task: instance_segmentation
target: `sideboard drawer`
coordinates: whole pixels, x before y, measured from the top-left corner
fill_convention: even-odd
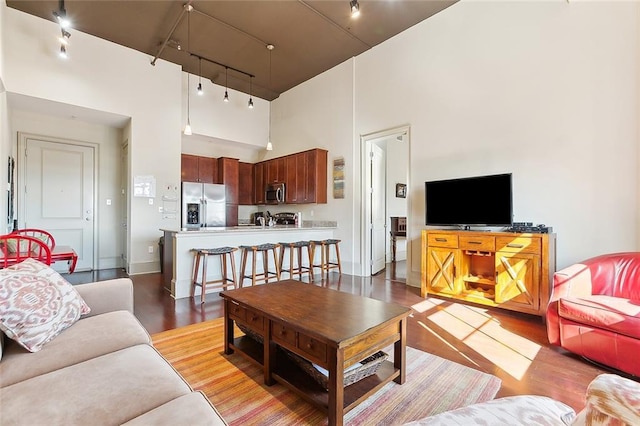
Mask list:
[[[497,237],[497,251],[503,251],[517,253],[541,254],[541,246],[539,238],[531,237],[518,236],[516,237]]]
[[[318,341],[312,338],[301,333],[298,333],[298,349],[312,358],[313,361],[319,361],[323,363],[327,362],[327,348],[326,344]]]
[[[495,251],[495,237],[491,236],[474,236],[460,235],[459,240],[459,245],[460,249],[466,250],[479,251]]]
[[[453,248],[458,248],[458,235],[451,233],[428,233],[428,246],[436,247]]]
[[[273,340],[277,342],[281,342],[291,344],[289,345],[295,346],[296,342],[296,332],[292,329],[287,326],[280,323],[273,321],[271,327],[271,331]]]

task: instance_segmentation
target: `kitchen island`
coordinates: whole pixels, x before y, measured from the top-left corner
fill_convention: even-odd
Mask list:
[[[164,234],[164,246],[162,258],[163,282],[165,287],[175,299],[189,297],[193,270],[193,248],[213,248],[226,246],[235,247],[268,243],[291,242],[305,240],[320,240],[332,237],[337,226],[330,224],[325,226],[307,226],[297,227],[293,225],[260,226],[244,225],[229,227],[218,227],[191,229],[182,228],[178,229],[161,229]],[[220,262],[213,261],[209,264],[207,272],[207,279],[212,280],[220,276],[221,271]],[[239,279],[241,263],[241,253],[239,249],[235,254],[237,279]],[[288,268],[288,254],[284,258],[283,270]],[[262,272],[262,263],[259,257],[257,265],[258,272]],[[315,263],[319,263],[320,250],[317,250]],[[200,288],[196,287],[196,295],[200,293]],[[211,293],[219,291],[214,289],[207,292]],[[308,262],[303,259],[303,264],[307,266]],[[250,285],[249,279],[246,285]],[[288,274],[284,276],[289,279]]]

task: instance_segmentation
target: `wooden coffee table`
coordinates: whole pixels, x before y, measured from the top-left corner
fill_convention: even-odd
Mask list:
[[[224,353],[230,354],[236,351],[263,367],[264,380],[267,385],[279,382],[296,392],[309,402],[327,412],[330,425],[342,425],[344,415],[391,380],[401,384],[405,382],[406,346],[406,320],[413,310],[403,306],[342,292],[292,280],[286,280],[281,282],[220,292],[224,302]],[[392,344],[394,345],[393,362],[385,361],[376,373],[344,388],[344,369]],[[280,351],[280,346],[328,370],[328,392]],[[242,325],[263,338],[262,344],[247,336],[234,337],[234,321]]]

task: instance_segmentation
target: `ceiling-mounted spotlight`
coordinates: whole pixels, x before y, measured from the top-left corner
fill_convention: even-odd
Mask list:
[[[69,39],[71,35],[69,32],[64,29],[61,28],[61,35],[58,39],[62,45],[66,45],[65,46],[69,44]]]
[[[60,48],[59,56],[64,59],[68,58],[65,45],[61,45]]]
[[[249,90],[250,97],[248,103],[248,108],[252,109],[254,108],[254,104],[252,98],[252,76],[250,76],[250,92]]]
[[[59,0],[59,10],[57,11],[53,11],[53,15],[57,20],[61,28],[65,29],[71,27],[71,23],[67,16],[66,11],[64,4],[64,0]]]
[[[225,102],[229,102],[228,90],[228,67],[225,67],[225,92],[223,100]]]
[[[351,0],[350,2],[351,16],[352,18],[356,18],[358,17],[360,13],[359,8],[359,4],[357,0]]]
[[[203,91],[201,81],[201,74],[202,76],[201,70],[201,66],[202,60],[203,59],[199,58],[199,81],[198,85],[197,90],[198,95],[203,95]]]
[[[70,20],[66,17],[66,12],[62,11],[60,12],[53,12],[53,13],[57,20],[59,24],[62,28],[70,28],[71,24]]]

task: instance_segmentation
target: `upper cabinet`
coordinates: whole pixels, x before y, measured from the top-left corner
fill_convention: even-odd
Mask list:
[[[327,161],[328,151],[320,149],[314,149],[298,154],[303,156],[298,162],[297,185],[298,203],[327,203]]]
[[[240,162],[236,159],[203,157],[186,154],[182,154],[182,182],[222,183],[229,186],[227,193],[227,203],[241,205],[261,205],[266,203],[265,196],[266,185],[270,183],[285,183],[285,204],[322,203],[327,203],[327,157],[328,151],[321,149],[313,149],[253,164]]]
[[[265,183],[265,170],[266,162],[260,162],[255,164],[254,165],[254,185],[253,189],[254,195],[254,203],[257,205],[266,204]]]
[[[299,171],[302,171],[302,167],[299,167],[298,164],[302,164],[301,161],[303,154],[301,153],[286,156],[286,159],[285,202],[288,204],[295,204],[299,202],[299,196],[298,175]]]
[[[284,160],[285,168],[284,178],[285,188],[285,200],[287,204],[322,203],[327,203],[327,157],[328,151],[319,149],[310,150],[286,156],[275,160]]]
[[[226,204],[238,205],[240,187],[239,186],[239,163],[238,159],[222,157],[218,159],[218,177],[217,182],[225,185],[225,200]]]
[[[255,186],[254,177],[254,165],[250,163],[239,162],[239,184],[238,205],[254,205],[254,184]]]
[[[181,182],[188,182],[217,183],[217,177],[218,173],[217,166],[217,159],[208,157],[204,157],[186,154],[181,154]]]
[[[281,157],[266,161],[266,184],[273,183],[281,183],[285,182],[286,178],[286,157]]]

